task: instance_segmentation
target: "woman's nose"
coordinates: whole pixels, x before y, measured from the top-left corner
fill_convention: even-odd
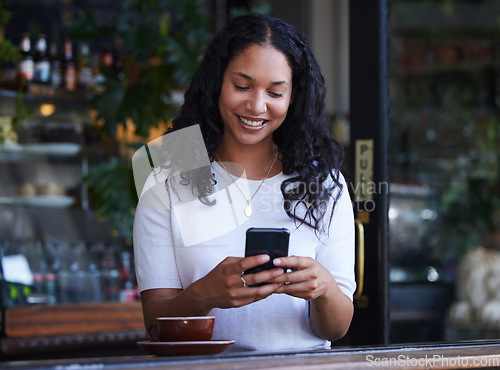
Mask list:
[[[249,98],[246,102],[246,104],[245,108],[250,112],[255,115],[259,115],[263,114],[267,112],[267,105],[264,94],[258,91],[255,91]]]

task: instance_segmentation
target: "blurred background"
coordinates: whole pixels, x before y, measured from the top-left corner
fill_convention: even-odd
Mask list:
[[[155,0],[100,1],[90,0],[0,0],[0,255],[2,259],[1,305],[5,311],[28,306],[117,302],[138,303],[132,256],[131,227],[137,198],[131,172],[130,157],[141,145],[162,135],[182,101],[183,94],[208,41],[228,19],[247,12],[259,12],[283,18],[305,34],[321,66],[328,85],[327,107],[331,118],[331,134],[346,147],[346,175],[355,191],[352,130],[370,126],[370,122],[355,123],[351,106],[352,93],[377,84],[377,80],[355,81],[351,73],[363,63],[352,59],[353,28],[357,25],[356,46],[371,54],[370,28],[351,10],[363,1],[333,0]],[[386,0],[387,12],[370,16],[386,30],[379,56],[386,72],[388,116],[383,129],[383,160],[387,168],[387,183],[379,183],[375,192],[385,192],[389,203],[378,227],[387,229],[387,244],[369,236],[366,247],[388,255],[388,265],[377,270],[382,282],[371,294],[389,297],[375,308],[357,299],[357,310],[381,310],[389,315],[383,339],[368,343],[357,342],[355,332],[338,345],[446,342],[500,338],[500,213],[499,162],[500,2],[493,0]],[[9,343],[8,324],[4,320],[3,341]],[[365,280],[373,274],[367,265]],[[362,333],[360,325],[351,330]]]

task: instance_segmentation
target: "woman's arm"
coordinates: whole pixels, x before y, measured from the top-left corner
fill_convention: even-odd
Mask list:
[[[354,307],[352,301],[339,288],[332,276],[333,281],[328,290],[324,295],[310,301],[310,315],[312,330],[320,337],[332,341],[338,340],[345,336],[348,330],[352,320]]]
[[[284,283],[275,293],[283,293],[308,300],[310,304],[310,317],[312,329],[319,337],[332,341],[342,338],[346,333],[350,325],[353,314],[353,305],[351,300],[340,289],[336,281],[329,271],[318,262],[312,258],[306,257],[290,256],[273,260],[276,266],[286,266],[292,271],[273,280],[273,282]]]
[[[276,283],[251,288],[248,286],[273,279],[283,274],[283,269],[278,268],[249,275],[245,275],[246,287],[241,279],[241,272],[269,261],[269,256],[264,254],[245,258],[237,257],[227,257],[204,277],[196,281],[183,290],[179,289],[153,289],[141,291],[141,296],[146,329],[155,324],[156,317],[180,316],[207,316],[213,308],[229,308],[243,306],[265,298],[277,291],[280,285]]]

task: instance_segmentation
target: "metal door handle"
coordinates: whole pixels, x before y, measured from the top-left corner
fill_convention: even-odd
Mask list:
[[[357,256],[356,261],[356,277],[357,289],[352,299],[358,299],[362,296],[364,284],[364,267],[365,257],[364,228],[363,224],[360,220],[356,219],[355,222],[356,230],[358,235],[357,236],[356,252]]]

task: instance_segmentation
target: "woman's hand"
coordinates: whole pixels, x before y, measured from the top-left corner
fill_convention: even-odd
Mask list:
[[[244,258],[238,257],[227,257],[205,276],[194,283],[190,286],[194,294],[206,308],[207,311],[213,308],[230,308],[243,306],[265,298],[278,290],[280,286],[278,282],[268,284],[258,287],[249,287],[252,285],[263,282],[267,282],[280,276],[284,273],[282,269],[278,268],[253,274],[242,275],[242,272],[250,268],[260,265],[269,261],[270,257],[265,254]]]
[[[291,271],[270,281],[272,282],[282,284],[276,291],[276,293],[281,293],[308,300],[310,304],[309,312],[312,330],[320,337],[332,341],[339,339],[345,335],[350,325],[353,314],[353,305],[351,299],[343,293],[332,275],[327,269],[314,259],[307,257],[290,256],[278,258],[273,261],[274,265],[285,267]]]
[[[273,283],[257,287],[249,287],[251,285],[271,280],[283,274],[283,268],[277,268],[243,276],[242,272],[250,268],[266,263],[270,259],[268,255],[259,255],[245,258],[237,257],[228,257],[220,263],[204,277],[196,281],[185,289],[152,289],[141,292],[142,303],[146,327],[154,325],[156,317],[165,316],[201,316],[208,315],[213,308],[229,308],[243,306],[265,298],[275,292],[280,287],[280,283]]]
[[[273,283],[279,283],[284,284],[275,293],[284,293],[289,295],[307,300],[312,300],[324,295],[332,284],[336,284],[335,280],[329,271],[318,262],[310,257],[289,256],[276,259],[273,262],[275,266],[281,267],[285,267],[291,271],[279,277],[272,280]]]

